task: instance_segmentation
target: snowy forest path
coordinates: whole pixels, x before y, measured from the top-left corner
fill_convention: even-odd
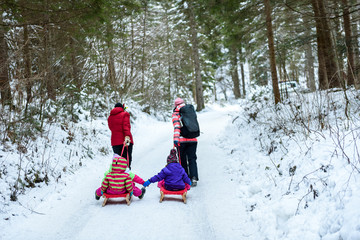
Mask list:
[[[190,190],[187,195],[187,204],[183,203],[180,196],[166,196],[163,202],[159,204],[160,194],[156,184],[150,184],[142,201],[134,196],[130,207],[124,202],[109,201],[105,207],[101,207],[103,198],[99,202],[94,199],[95,188],[99,187],[104,173],[111,161],[109,156],[105,156],[97,161],[92,161],[72,175],[66,185],[49,187],[51,192],[34,210],[45,214],[30,214],[20,223],[12,222],[17,230],[7,235],[5,239],[76,239],[80,240],[87,239],[121,238],[134,239],[185,239],[189,240],[208,239],[233,239],[242,236],[246,236],[246,208],[239,206],[242,202],[236,195],[236,184],[224,171],[227,155],[225,151],[220,146],[219,137],[231,120],[229,113],[229,108],[219,108],[198,113],[201,135],[198,139],[197,159],[199,175],[198,185]],[[138,124],[133,130],[135,142],[133,153],[132,171],[146,180],[159,172],[165,166],[167,157],[173,145],[173,128],[170,120],[166,122],[152,120]],[[230,109],[234,111],[239,111],[239,107]]]

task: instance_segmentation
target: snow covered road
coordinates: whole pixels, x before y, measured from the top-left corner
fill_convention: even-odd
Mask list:
[[[229,108],[219,108],[215,111],[204,111],[198,115],[201,131],[197,150],[198,159],[199,181],[198,186],[189,191],[187,204],[182,203],[180,197],[166,197],[163,202],[159,203],[160,194],[156,184],[150,185],[143,199],[133,198],[131,205],[122,204],[109,202],[105,207],[101,207],[102,199],[98,202],[94,198],[94,191],[99,186],[104,172],[108,167],[112,156],[106,156],[100,159],[88,163],[73,175],[67,177],[67,185],[52,185],[39,190],[35,189],[30,193],[36,198],[41,198],[42,202],[31,209],[35,212],[13,218],[1,235],[0,239],[34,239],[38,240],[45,239],[112,239],[116,238],[137,239],[208,239],[240,239],[236,236],[243,236],[247,235],[244,220],[245,210],[235,195],[236,183],[229,179],[229,175],[224,173],[226,155],[217,143],[219,134],[223,133],[226,126],[231,119],[228,114]],[[146,180],[156,174],[165,166],[167,157],[172,146],[172,126],[170,118],[168,122],[148,121],[142,124],[138,122],[134,132],[135,143],[133,155],[132,171]],[[240,111],[236,107],[232,107],[231,111]]]
[[[240,101],[231,105],[213,104],[198,114],[201,131],[197,149],[199,177],[198,186],[191,189],[187,195],[187,204],[183,203],[180,196],[168,197],[160,204],[160,191],[155,184],[150,184],[142,201],[135,197],[130,205],[109,202],[104,208],[101,201],[94,200],[94,194],[111,162],[110,132],[107,127],[106,118],[100,118],[89,122],[85,119],[70,130],[77,132],[74,142],[67,144],[68,132],[55,128],[50,145],[44,140],[46,145],[37,153],[33,148],[28,152],[36,155],[24,160],[24,164],[34,161],[49,161],[45,165],[47,173],[52,175],[49,184],[39,183],[33,188],[27,188],[25,194],[19,194],[16,202],[9,201],[12,185],[18,176],[17,165],[21,158],[13,151],[1,152],[0,156],[5,170],[14,169],[2,178],[0,184],[0,240],[86,240],[91,239],[174,240],[308,240],[360,240],[360,212],[357,207],[360,200],[359,173],[339,155],[334,155],[335,146],[329,132],[324,132],[326,138],[319,138],[315,133],[304,140],[301,132],[290,138],[279,131],[274,133],[267,125],[271,120],[271,112],[257,116],[258,122],[250,122],[240,106],[247,107]],[[156,174],[164,167],[173,143],[172,139],[173,129],[170,117],[166,122],[161,122],[137,109],[133,109],[134,122],[132,130],[135,142],[133,154],[132,171],[146,180]],[[357,149],[350,133],[346,146],[350,149]],[[268,155],[266,148],[272,146],[273,142],[278,143],[277,150]],[[296,172],[293,176],[290,171],[296,165]]]

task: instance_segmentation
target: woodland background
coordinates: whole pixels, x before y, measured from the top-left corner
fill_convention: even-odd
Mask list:
[[[182,97],[196,105],[198,111],[204,110],[206,103],[213,99],[244,98],[249,90],[263,85],[272,91],[274,109],[281,104],[289,106],[293,113],[291,121],[298,121],[303,128],[309,131],[309,119],[316,119],[313,129],[320,130],[331,127],[325,118],[332,109],[324,103],[311,116],[299,116],[300,105],[294,106],[288,99],[288,91],[279,88],[279,82],[298,81],[304,89],[295,93],[300,97],[309,92],[320,93],[342,92],[345,106],[344,112],[347,119],[357,118],[360,82],[360,54],[359,50],[360,0],[306,0],[302,1],[254,0],[196,0],[192,1],[118,0],[109,1],[103,0],[0,0],[0,87],[1,95],[0,140],[4,151],[14,151],[24,155],[28,154],[28,146],[39,137],[46,138],[49,126],[58,125],[68,134],[66,141],[70,144],[74,137],[70,125],[78,122],[82,109],[89,111],[88,119],[106,115],[115,102],[133,102],[140,105],[143,112],[158,115],[166,115],[171,109],[175,97]],[[47,174],[40,176],[37,169],[19,176],[13,188],[12,200],[16,200],[16,196],[22,188],[31,187],[37,182],[49,181]],[[257,112],[249,112],[250,119],[256,119]],[[353,113],[347,105],[355,106]],[[2,169],[0,179],[7,172]]]

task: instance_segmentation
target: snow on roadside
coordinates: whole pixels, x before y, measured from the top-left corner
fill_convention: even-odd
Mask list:
[[[232,122],[227,128],[221,139],[219,144],[228,154],[228,165],[225,170],[239,185],[237,195],[247,210],[247,221],[257,225],[260,233],[251,239],[327,239],[342,239],[353,240],[360,239],[360,209],[354,205],[360,203],[360,176],[358,170],[360,164],[352,159],[354,166],[348,163],[341,153],[332,133],[325,131],[321,137],[315,132],[309,135],[308,139],[303,139],[300,132],[291,138],[271,132],[263,123],[267,123],[273,116],[269,112],[265,115],[258,114],[256,122],[248,121],[248,112],[241,111],[232,117]],[[354,139],[350,132],[343,131],[342,140],[349,157],[353,156],[354,144]],[[268,135],[274,135],[276,140],[272,142],[266,142]],[[266,103],[258,108],[263,112],[266,107]],[[247,103],[239,102],[245,108]]]

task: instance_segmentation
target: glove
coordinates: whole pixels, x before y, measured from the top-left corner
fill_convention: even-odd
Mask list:
[[[125,136],[125,141],[124,142],[126,146],[129,146],[131,141],[129,136]]]
[[[190,179],[190,185],[189,183],[190,187],[192,185],[192,181]]]
[[[147,187],[152,183],[148,180],[145,182],[144,182],[143,186],[146,187]]]
[[[175,147],[179,147],[180,145],[179,141],[174,141],[174,145]]]
[[[131,193],[130,191],[130,198],[131,198],[133,194],[133,190]]]

